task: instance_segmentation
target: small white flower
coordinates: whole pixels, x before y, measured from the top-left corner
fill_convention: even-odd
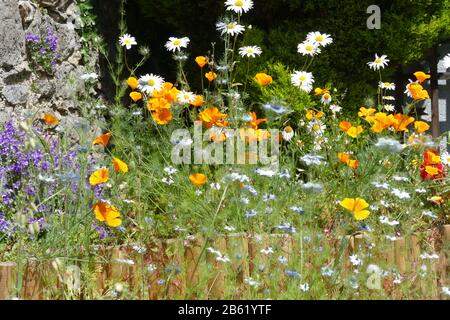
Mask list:
[[[171,166],[167,167],[166,167],[163,169],[165,173],[169,174],[167,175],[172,175],[176,173],[178,170],[175,168]]]
[[[353,266],[357,266],[362,265],[362,260],[356,255],[353,255],[349,256],[350,261]]]
[[[321,274],[324,276],[330,277],[334,274],[334,270],[333,270],[329,267],[326,266],[321,268]]]
[[[394,139],[381,137],[382,138],[378,138],[377,142],[374,146],[377,148],[387,151],[392,152],[398,152],[402,150],[403,149],[403,145],[398,141]]]
[[[228,10],[233,11],[241,15],[243,12],[245,13],[249,11],[249,10],[253,8],[253,1],[251,0],[228,0],[225,2],[226,10]]]
[[[169,185],[170,185],[174,184],[174,180],[170,177],[163,177],[161,181],[166,184]]]
[[[321,165],[325,163],[323,157],[318,155],[312,154],[306,154],[299,159],[304,162],[307,166],[316,165]]]
[[[223,22],[218,22],[216,25],[216,29],[221,32],[221,35],[228,34],[232,36],[242,34],[240,33],[244,32],[245,28],[244,26],[239,24],[236,22],[231,22],[227,23]]]
[[[224,230],[230,232],[234,232],[236,230],[235,227],[231,226],[228,226],[228,225],[224,227]]]
[[[388,190],[389,189],[389,185],[388,183],[372,182],[371,184],[377,188],[384,189]]]
[[[268,255],[273,253],[274,252],[272,247],[267,247],[262,249],[259,251],[263,254]]]
[[[321,100],[322,104],[330,104],[332,100],[332,98],[330,94],[329,93],[325,93],[324,95],[323,93]]]
[[[313,136],[318,137],[322,136],[325,132],[326,128],[326,125],[320,120],[315,119],[309,122],[308,121],[307,128],[308,132],[312,134]]]
[[[378,56],[376,53],[375,55],[375,60],[367,63],[370,68],[376,71],[377,70],[384,69],[388,64],[389,60],[386,55]]]
[[[409,199],[411,198],[409,193],[408,193],[404,191],[402,191],[396,188],[393,188],[391,193],[400,199]]]
[[[282,134],[283,140],[288,141],[289,141],[293,138],[295,134],[293,130],[289,125],[287,128],[286,126],[282,132]]]
[[[450,296],[450,288],[448,287],[442,287],[442,293],[448,296]],[[450,60],[450,54],[448,57],[449,59]],[[450,66],[450,61],[449,62],[449,68]]]
[[[414,190],[416,191],[414,192],[419,193],[425,193],[428,191],[424,188],[418,188]]]
[[[435,253],[430,254],[426,253],[422,254],[421,253],[420,258],[423,260],[428,260],[439,259],[439,255],[438,255]]]
[[[310,42],[304,42],[297,45],[297,52],[300,53],[305,56],[306,55],[314,56],[315,55],[320,54],[321,51],[319,47],[316,43]]]
[[[139,84],[138,88],[143,92],[148,94],[152,94],[155,91],[159,91],[161,90],[163,86],[164,80],[163,78],[157,75],[151,74],[147,74],[139,78]]]
[[[262,198],[263,202],[265,202],[272,201],[276,199],[276,196],[273,194],[264,194]]]
[[[330,35],[323,33],[325,34],[323,34],[319,32],[309,32],[307,36],[307,41],[310,42],[314,43],[323,47],[324,47],[332,43],[334,41],[333,40]]]
[[[395,220],[390,220],[385,216],[381,216],[380,215],[379,220],[382,224],[388,224],[386,225],[394,226],[399,225],[399,221]]]
[[[134,45],[137,45],[135,38],[128,34],[125,34],[119,38],[119,42],[121,46],[125,46],[127,50],[132,49],[130,48]]]
[[[436,216],[432,211],[426,210],[422,212],[422,215],[425,216],[429,217],[433,219],[436,219],[437,218],[437,214]]]
[[[408,182],[409,180],[409,178],[401,176],[394,176],[391,178],[395,181],[402,182]]]
[[[254,171],[259,175],[268,177],[272,177],[276,175],[276,172],[274,170],[263,168],[258,168]]]
[[[279,256],[277,259],[281,264],[286,265],[288,264],[288,260],[287,258],[283,256]]]
[[[379,84],[379,88],[387,90],[395,91],[396,85],[395,87],[395,83],[384,82],[380,82]]]
[[[395,235],[391,236],[393,235],[386,235],[386,239],[390,240],[391,241],[396,241],[398,239]]]
[[[395,110],[395,106],[391,104],[386,104],[385,103],[384,108],[387,112],[393,112]]]
[[[310,288],[309,284],[305,283],[303,285],[302,283],[299,287],[300,290],[304,292],[308,292],[310,289]]]
[[[211,183],[210,185],[211,189],[215,190],[219,190],[221,189],[221,185],[218,183]]]
[[[99,76],[97,75],[99,74],[93,73],[86,73],[88,74],[84,74],[80,76],[80,79],[86,81],[93,80],[97,80]]]
[[[301,214],[304,213],[304,209],[301,207],[293,206],[292,205],[289,209],[294,212],[297,213]]]
[[[246,46],[239,48],[239,54],[243,57],[249,57],[256,58],[256,56],[260,56],[262,53],[262,51],[260,47],[256,46]]]
[[[179,94],[178,92],[177,98],[178,102],[188,104],[193,103],[196,99],[196,95],[193,93],[182,90]]]
[[[303,71],[295,71],[291,76],[291,83],[295,86],[301,89],[302,91],[309,92],[313,89],[314,77],[312,73]]]
[[[335,104],[331,104],[329,108],[330,108],[330,110],[334,113],[339,113],[342,109],[343,108]]]
[[[244,282],[247,284],[252,287],[257,287],[261,284],[259,282],[249,277],[250,278],[246,278],[245,277]]]
[[[121,264],[132,265],[134,265],[134,261],[129,259],[124,259],[116,258],[115,261]]]
[[[179,51],[183,48],[187,48],[188,45],[190,41],[191,40],[187,37],[180,38],[174,37],[170,37],[168,41],[166,42],[165,46],[168,51],[172,51],[173,52]]]

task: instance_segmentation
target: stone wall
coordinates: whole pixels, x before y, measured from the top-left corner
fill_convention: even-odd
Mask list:
[[[29,1],[7,0],[0,0],[0,34],[2,38],[0,42],[0,122],[4,122],[12,117],[16,119],[28,114],[39,112],[52,112],[58,116],[77,115],[78,110],[77,101],[77,95],[84,90],[84,82],[81,76],[97,68],[98,55],[93,53],[88,65],[82,65],[82,59],[80,51],[81,43],[78,31],[82,24],[77,6],[74,0],[35,0]],[[58,39],[57,53],[59,57],[51,74],[36,71],[36,68],[31,68],[30,59],[27,49],[26,34],[31,33],[45,36],[48,27],[52,28]]]

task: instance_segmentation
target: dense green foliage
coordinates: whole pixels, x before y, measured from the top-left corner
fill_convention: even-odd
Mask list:
[[[450,37],[450,5],[448,0],[429,0],[417,1],[391,0],[377,1],[381,9],[382,21],[380,30],[368,30],[366,22],[370,15],[366,13],[367,7],[374,1],[339,0],[335,1],[295,0],[265,0],[255,2],[255,9],[244,17],[252,26],[252,30],[246,32],[244,43],[258,45],[263,48],[263,55],[252,68],[250,74],[255,73],[268,61],[279,61],[293,69],[302,67],[303,60],[296,50],[297,43],[302,42],[308,32],[317,30],[331,34],[334,39],[334,44],[325,50],[312,66],[317,86],[324,86],[329,82],[339,89],[349,88],[344,104],[356,109],[365,97],[375,94],[371,86],[377,79],[377,74],[371,72],[364,63],[373,59],[375,53],[388,55],[391,61],[389,70],[384,71],[388,77],[396,70],[401,70],[403,66],[426,57],[428,49]],[[154,55],[153,59],[155,71],[169,76],[175,71],[175,66],[170,67],[170,58],[164,51],[163,44],[167,37],[173,35],[189,36],[192,41],[193,54],[204,54],[210,47],[210,42],[220,43],[214,24],[223,15],[221,3],[215,0],[201,0],[189,3],[177,0],[161,1],[131,0],[128,4],[130,30],[142,41],[150,41]],[[134,11],[138,11],[141,15],[138,19]],[[161,70],[161,65],[166,65],[168,69]],[[193,71],[196,66],[192,63]]]

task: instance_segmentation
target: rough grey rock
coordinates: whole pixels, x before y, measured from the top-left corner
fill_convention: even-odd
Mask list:
[[[70,119],[79,117],[79,107],[78,96],[85,89],[85,85],[79,76],[97,69],[98,53],[94,52],[88,66],[81,65],[81,43],[78,31],[82,24],[79,10],[74,0],[0,0],[0,33],[2,37],[0,44],[0,123],[12,118],[20,120],[29,115],[33,115],[37,110],[51,112],[58,116],[64,116],[70,123]],[[39,70],[31,70],[25,39],[26,34],[30,32],[45,37],[48,27],[53,29],[59,40],[57,53],[60,57],[52,75],[47,74]]]
[[[4,69],[9,70],[16,65],[21,63],[25,52],[25,33],[23,29],[20,15],[17,4],[17,0],[0,0],[0,34],[2,37],[0,47],[0,67]]]
[[[22,105],[26,103],[28,98],[29,93],[29,89],[27,86],[19,84],[15,84],[17,85],[8,85],[3,88],[2,93],[2,94],[7,102],[14,106],[18,105]]]

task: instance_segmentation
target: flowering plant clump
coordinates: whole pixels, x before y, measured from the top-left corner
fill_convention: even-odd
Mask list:
[[[60,56],[58,52],[59,39],[52,27],[48,27],[45,35],[40,35],[29,32],[27,33],[25,38],[27,46],[27,50],[30,61],[30,66],[35,70],[41,70],[49,74],[53,74],[54,70],[54,66],[58,63]]]
[[[253,73],[249,66],[266,57],[264,46],[242,40],[249,28],[244,19],[258,3],[250,0],[226,0],[224,4],[225,15],[215,25],[224,49],[223,53],[218,53],[214,43],[210,52],[189,53],[194,41],[184,34],[170,35],[160,50],[171,56],[178,73],[169,80],[151,70],[140,70],[148,54],[122,24],[117,45],[117,65],[109,65],[116,90],[115,103],[102,108],[109,113],[108,124],[94,118],[69,130],[63,118],[47,112],[18,126],[9,121],[0,129],[0,245],[7,245],[9,255],[77,260],[87,283],[81,283],[77,296],[119,298],[154,297],[160,293],[171,299],[189,297],[210,298],[213,291],[220,291],[220,298],[295,299],[344,298],[387,298],[400,291],[403,298],[431,297],[437,290],[422,290],[422,284],[436,285],[437,272],[433,261],[439,258],[428,230],[448,223],[450,209],[449,156],[446,142],[429,137],[430,125],[418,117],[417,103],[430,98],[425,84],[431,78],[425,71],[416,71],[405,88],[406,103],[398,107],[392,92],[397,85],[383,80],[383,71],[391,61],[387,55],[374,53],[375,61],[362,61],[361,66],[379,75],[373,101],[352,109],[346,104],[345,95],[331,83],[322,83],[313,62],[339,39],[320,31],[311,31],[292,49],[304,66],[295,70],[281,64],[268,65]],[[422,232],[427,234],[413,268],[406,271],[398,262],[402,241]],[[101,290],[92,289],[101,282],[103,261],[131,266],[133,280],[125,285],[116,278],[107,281]],[[57,40],[42,40],[30,34],[26,39],[32,45],[56,48]],[[144,58],[134,66],[129,66],[126,54],[137,49]],[[112,256],[104,254],[105,245],[117,245]],[[96,73],[84,75],[86,81],[99,78]],[[194,75],[186,73],[188,63],[196,70]],[[439,293],[447,294],[448,288],[440,283]],[[414,279],[420,279],[419,289],[411,290],[417,284]],[[191,274],[193,260],[197,274]],[[389,259],[392,247],[396,258]],[[190,77],[199,79],[196,86]],[[216,290],[215,283],[224,287]]]

